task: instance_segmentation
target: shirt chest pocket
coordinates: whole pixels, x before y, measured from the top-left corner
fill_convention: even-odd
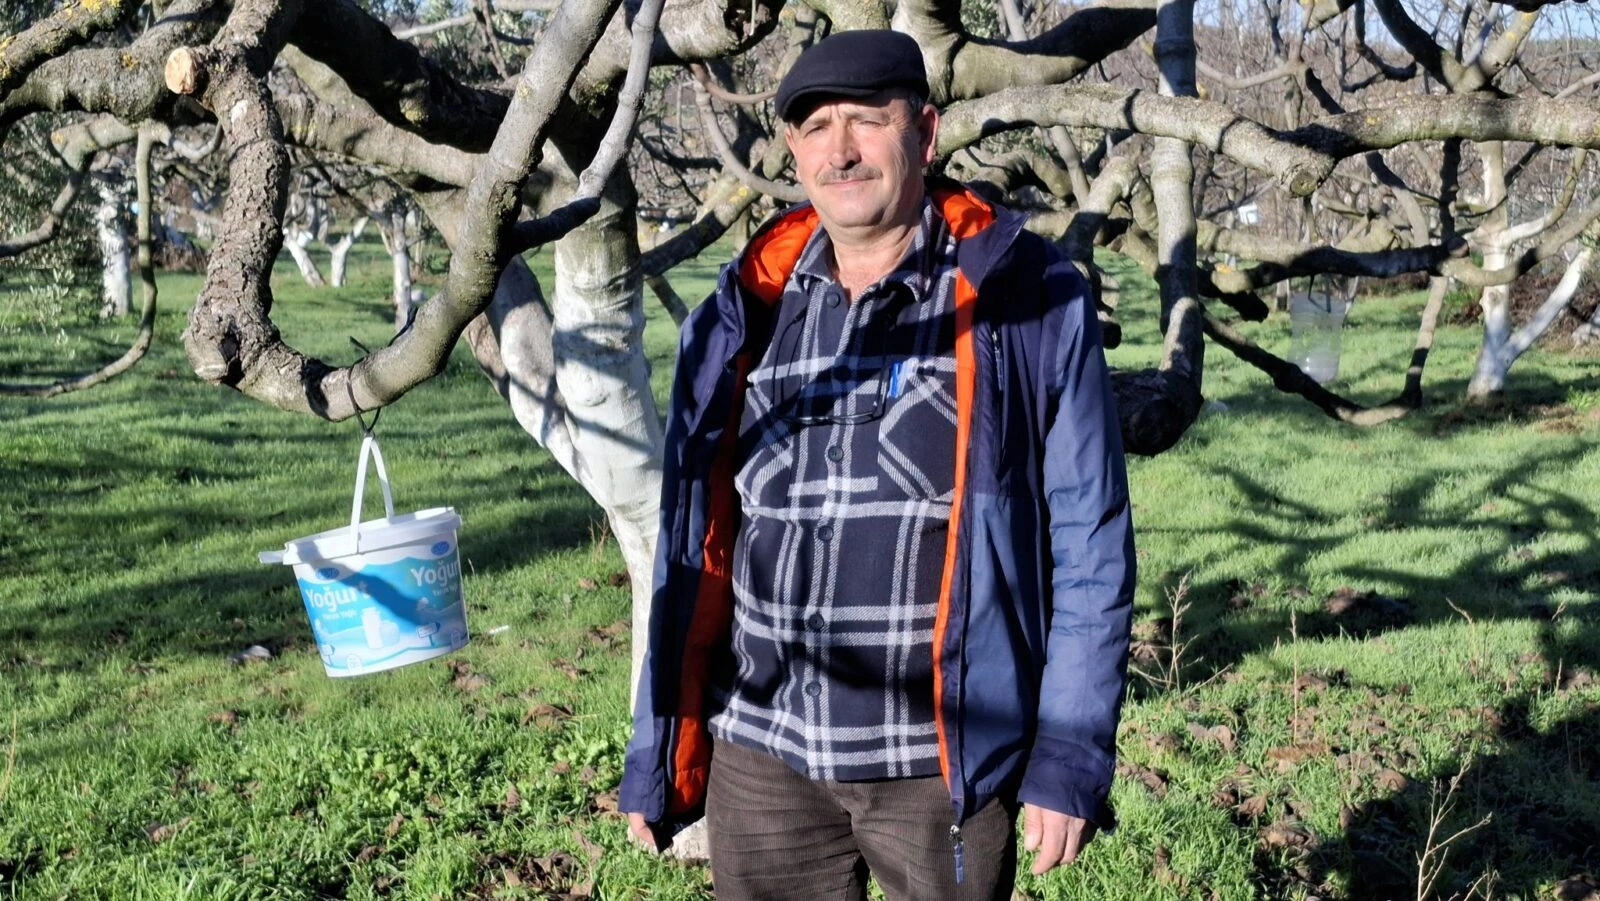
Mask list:
[[[879,420],[875,448],[879,495],[886,500],[916,500],[949,503],[954,494],[957,409],[955,391],[955,365],[952,357],[910,358],[889,368],[885,415]]]

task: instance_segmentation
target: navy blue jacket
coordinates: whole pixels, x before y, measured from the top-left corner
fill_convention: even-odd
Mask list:
[[[956,321],[957,395],[957,481],[934,639],[936,713],[941,761],[957,825],[991,798],[1016,792],[1021,801],[1114,827],[1107,799],[1114,769],[1114,741],[1124,687],[1135,572],[1131,516],[1119,427],[1089,286],[1059,248],[1023,229],[1023,216],[992,206],[954,183],[930,179],[929,190],[958,241]],[[738,259],[723,269],[714,296],[694,310],[683,329],[670,404],[650,635],[618,806],[670,828],[701,816],[711,745],[705,726],[709,663],[730,640],[732,548],[741,520],[732,479],[745,376],[771,336],[765,325],[801,250],[819,221],[814,209],[804,204],[785,212],[758,232]]]

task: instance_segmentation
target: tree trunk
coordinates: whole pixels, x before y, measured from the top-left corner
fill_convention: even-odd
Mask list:
[[[326,283],[307,248],[313,237],[312,233],[303,229],[284,228],[284,246],[288,251],[296,264],[301,276],[310,287],[319,288],[325,287]]]
[[[1503,391],[1512,359],[1507,358],[1505,352],[1512,333],[1511,304],[1511,289],[1509,285],[1490,285],[1482,290],[1479,301],[1483,320],[1483,337],[1475,367],[1466,392],[1467,403],[1480,404],[1490,402]],[[1509,265],[1511,253],[1510,218],[1507,208],[1504,157],[1504,145],[1500,142],[1486,142],[1478,147],[1483,169],[1483,204],[1494,208],[1477,228],[1478,245],[1483,257],[1483,268],[1493,270]]]
[[[132,248],[123,214],[125,199],[120,184],[103,177],[96,180],[99,198],[94,217],[102,259],[102,317],[122,317],[131,313],[131,260]]]
[[[392,291],[391,298],[395,313],[395,329],[397,333],[405,329],[415,313],[415,305],[412,287],[412,264],[410,252],[411,240],[408,214],[404,208],[393,210],[379,221],[386,249],[391,256],[392,270]]]
[[[1503,392],[1511,364],[1516,359],[1507,353],[1512,332],[1512,323],[1510,305],[1510,287],[1506,285],[1494,285],[1483,289],[1480,299],[1483,321],[1483,337],[1473,374],[1467,388],[1467,400],[1471,403],[1487,403]],[[1486,251],[1484,255],[1485,268],[1503,265],[1506,255],[1502,250],[1492,255]]]
[[[664,434],[650,385],[649,365],[643,351],[643,291],[632,184],[618,177],[607,192],[600,213],[555,244],[556,281],[551,312],[554,330],[555,380],[569,413],[565,420],[575,453],[578,480],[603,508],[630,575],[633,599],[633,653],[630,698],[636,690],[647,639],[658,521]]]
[[[636,689],[647,637],[660,493],[660,463],[664,438],[650,386],[648,364],[642,351],[643,301],[631,212],[609,202],[595,220],[556,244],[556,298],[548,307],[538,282],[520,258],[514,258],[501,275],[491,307],[466,333],[476,357],[522,427],[601,505],[629,571],[633,601],[633,660],[630,696]]]
[[[369,222],[369,217],[363,216],[355,224],[352,230],[331,247],[331,259],[330,266],[331,284],[336,288],[345,286],[347,279],[347,266],[349,253]]]
[[[1574,296],[1595,254],[1594,248],[1585,245],[1568,265],[1560,282],[1526,324],[1513,331],[1510,313],[1509,286],[1495,286],[1484,291],[1485,299],[1491,291],[1503,291],[1508,297],[1494,306],[1496,321],[1490,322],[1490,306],[1485,302],[1485,337],[1468,391],[1469,399],[1480,401],[1486,400],[1503,391],[1510,368],[1555,322]]]

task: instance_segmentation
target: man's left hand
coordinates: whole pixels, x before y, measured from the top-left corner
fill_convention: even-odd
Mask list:
[[[1042,875],[1059,865],[1063,866],[1072,863],[1094,834],[1095,826],[1086,820],[1030,804],[1024,804],[1024,849],[1030,852],[1037,852],[1030,871],[1035,875]]]

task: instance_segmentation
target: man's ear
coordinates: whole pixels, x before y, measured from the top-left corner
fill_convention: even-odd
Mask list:
[[[921,162],[923,166],[930,165],[934,158],[937,134],[940,117],[937,108],[930,104],[926,104],[917,116],[917,123],[920,135]]]

